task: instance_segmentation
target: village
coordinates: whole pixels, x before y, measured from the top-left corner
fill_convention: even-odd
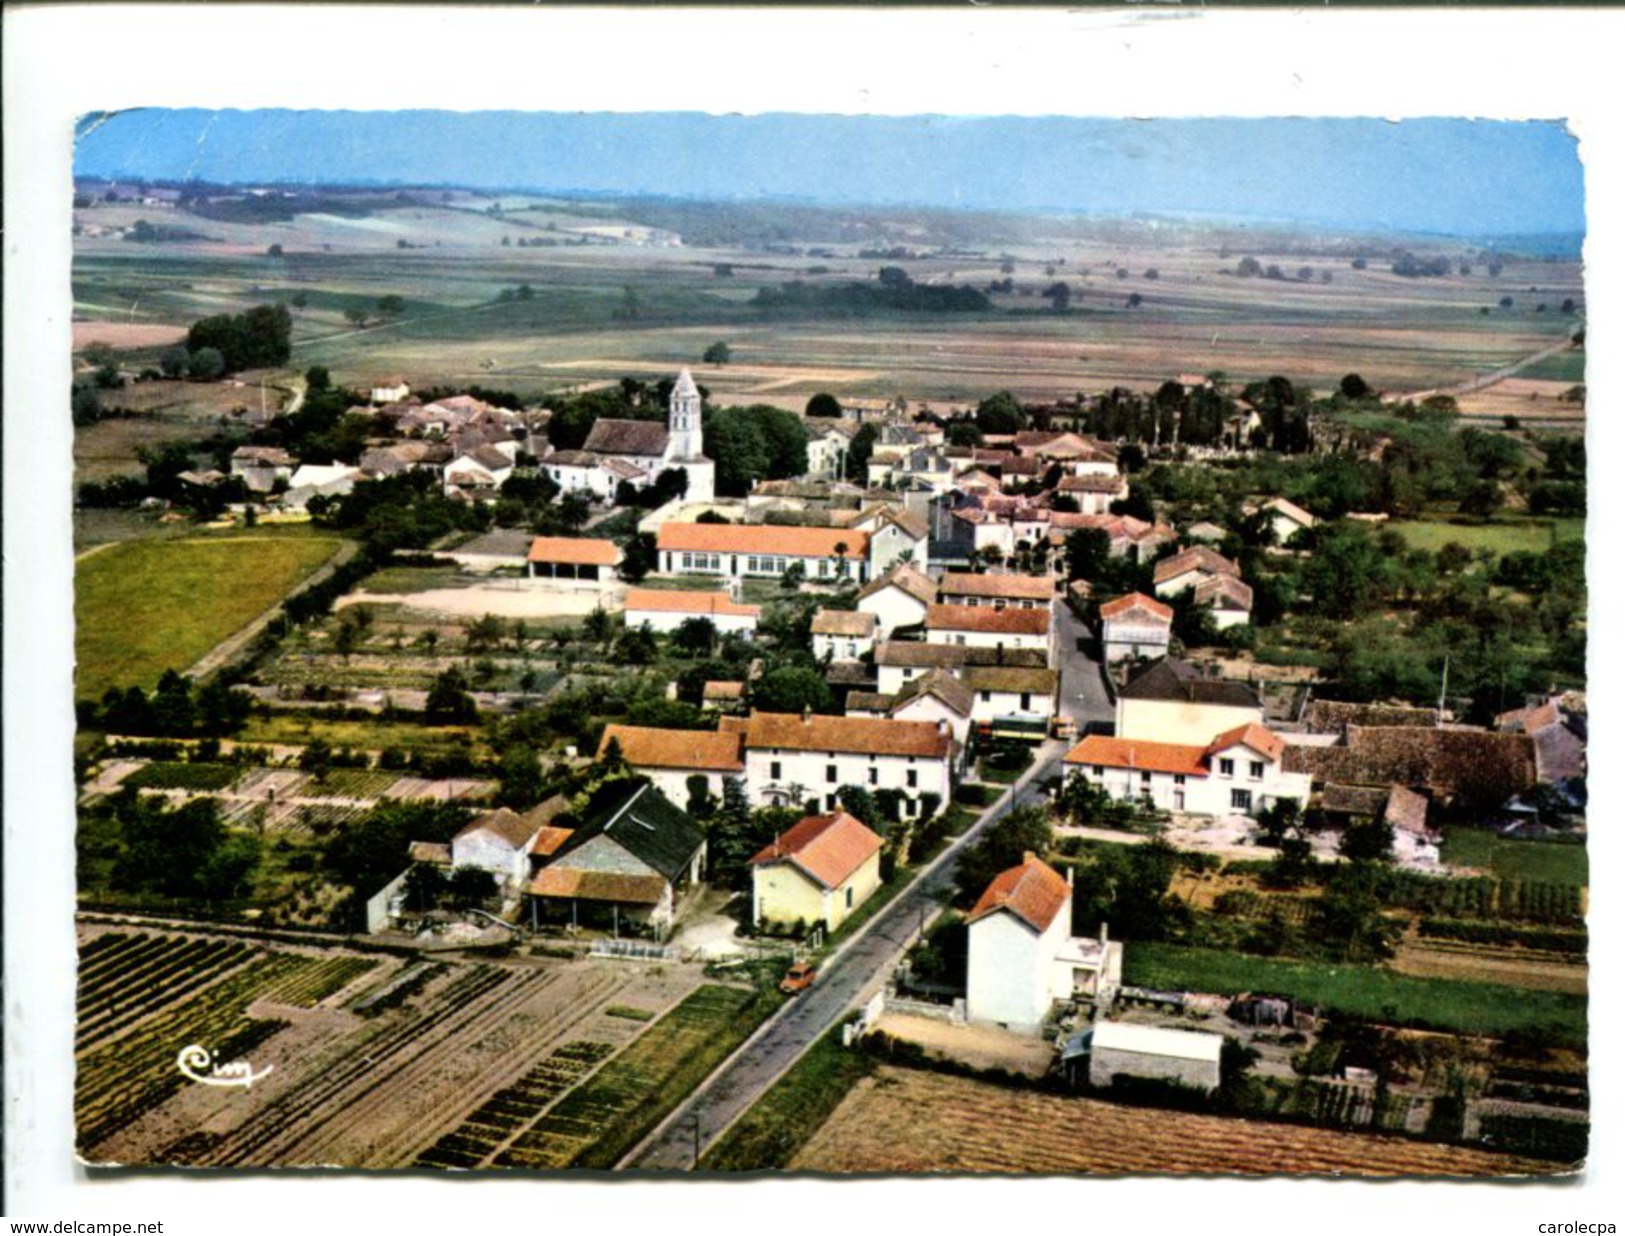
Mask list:
[[[81,1153],[197,1163],[309,1162],[366,1144],[376,1166],[823,1167],[843,1161],[818,1129],[843,1111],[798,1112],[793,1151],[762,1152],[775,1096],[828,1053],[1140,1111],[1276,1119],[1370,1147],[1326,1146],[1327,1160],[1382,1174],[1392,1139],[1410,1138],[1463,1174],[1550,1170],[1584,1155],[1584,939],[1586,694],[1557,673],[1529,691],[1463,662],[1381,673],[1340,643],[1331,661],[1261,655],[1260,630],[1289,628],[1302,648],[1345,621],[1507,576],[1507,559],[1404,550],[1380,508],[1297,484],[1191,497],[1196,474],[1268,479],[1248,461],[1299,432],[1304,468],[1387,467],[1394,439],[1312,422],[1275,388],[1227,391],[1223,375],[1178,374],[1125,430],[1118,405],[1025,405],[1004,393],[958,408],[820,395],[762,429],[771,463],[741,472],[751,441],[686,368],[552,406],[509,407],[490,391],[419,394],[394,375],[346,392],[312,369],[302,391],[356,431],[350,460],[265,443],[302,409],[249,413],[223,467],[176,470],[153,510],[203,510],[223,529],[310,528],[364,543],[225,656],[224,697],[184,677],[80,702],[81,721],[106,735],[81,761],[81,919],[89,957],[149,948],[158,974],[176,950],[260,937],[291,966],[331,949],[330,979],[221,1024],[286,1068],[254,1115],[185,1138],[154,1064],[143,1115],[81,1126]],[[519,988],[512,1009],[443,1044],[465,1102],[430,1119],[420,1105],[374,1106],[349,1140],[292,1137],[287,1119],[323,1058],[391,1017],[439,1020]],[[642,1046],[665,1062],[697,1032],[714,1046],[601,1122],[620,1136],[575,1134],[559,1114]],[[135,875],[132,840],[188,812],[214,832],[193,873]],[[90,1041],[92,1094],[110,1092],[127,1019],[116,1011]],[[1375,554],[1410,572],[1379,599],[1343,596]],[[360,1073],[317,1099],[347,1111],[370,1082]],[[539,1028],[524,1068],[499,1046]],[[1530,447],[1519,459],[1558,478],[1556,456]],[[1274,1170],[1251,1160],[1206,1163],[1206,1170]]]

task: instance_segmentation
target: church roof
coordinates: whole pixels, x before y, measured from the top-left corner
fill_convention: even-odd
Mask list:
[[[680,373],[676,381],[673,392],[674,395],[689,396],[698,396],[699,392],[689,370],[685,367]]]
[[[586,451],[612,455],[664,456],[670,435],[665,424],[660,422],[605,418],[596,421],[583,446]]]

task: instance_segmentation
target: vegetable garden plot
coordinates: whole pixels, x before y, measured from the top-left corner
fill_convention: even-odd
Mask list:
[[[259,949],[242,943],[182,937],[159,937],[125,949],[99,950],[91,959],[95,964],[83,972],[79,989],[76,1048],[110,1038],[153,1011],[211,983],[244,962],[261,954]],[[101,940],[119,938],[110,934]]]
[[[154,762],[125,778],[123,785],[140,789],[210,791],[223,790],[237,780],[241,770],[234,765],[198,764],[176,762]]]
[[[497,1093],[456,1128],[418,1156],[415,1166],[446,1168],[471,1168],[479,1166],[500,1146],[529,1124],[556,1098],[578,1082],[615,1050],[612,1044],[576,1040],[556,1050],[517,1082]]]

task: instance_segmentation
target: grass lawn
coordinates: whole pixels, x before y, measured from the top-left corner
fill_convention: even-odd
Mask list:
[[[777,1081],[703,1157],[699,1165],[702,1170],[753,1171],[785,1168],[803,1144],[817,1131],[856,1083],[875,1069],[875,1062],[872,1056],[842,1046],[839,1026],[818,1040],[784,1076]]]
[[[1486,524],[1470,523],[1455,524],[1443,517],[1413,521],[1394,521],[1385,525],[1400,533],[1411,547],[1436,552],[1446,543],[1455,542],[1471,550],[1487,548],[1502,554],[1517,551],[1539,552],[1548,549],[1557,540],[1583,539],[1585,530],[1583,518],[1540,519],[1505,517]]]
[[[1526,841],[1503,838],[1487,830],[1451,826],[1446,828],[1442,856],[1446,864],[1487,870],[1499,878],[1587,886],[1589,866],[1586,845],[1578,843]]]
[[[150,690],[166,669],[184,670],[272,606],[334,554],[343,543],[337,539],[262,534],[258,537],[198,537],[181,540],[119,542],[81,559],[76,566],[76,695],[99,699],[108,687],[138,685]]]
[[[1187,990],[1223,994],[1257,991],[1285,994],[1320,1008],[1466,1034],[1500,1034],[1509,1030],[1548,1027],[1566,1041],[1584,1041],[1586,1034],[1586,997],[1488,983],[1412,977],[1369,966],[1293,962],[1176,945],[1139,943],[1125,949],[1123,982],[1163,990]]]
[[[429,567],[387,566],[369,575],[358,584],[356,590],[371,594],[402,595],[432,590],[467,588],[480,580],[456,567]]]

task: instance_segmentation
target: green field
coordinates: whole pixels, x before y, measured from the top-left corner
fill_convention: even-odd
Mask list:
[[[1489,549],[1501,554],[1518,551],[1540,552],[1549,548],[1557,541],[1584,539],[1585,520],[1577,518],[1541,519],[1507,517],[1487,523],[1453,523],[1444,518],[1410,521],[1395,521],[1385,525],[1402,535],[1411,547],[1436,552],[1447,543],[1454,542],[1470,550]]]
[[[1441,859],[1447,864],[1489,871],[1498,878],[1586,886],[1589,882],[1589,865],[1586,845],[1578,843],[1523,841],[1503,838],[1482,829],[1446,827]]]
[[[490,753],[478,737],[479,727],[427,726],[406,722],[336,720],[302,713],[275,713],[267,717],[253,716],[236,736],[238,742],[305,745],[319,737],[335,749],[347,748],[367,750],[397,749],[421,753],[443,752],[462,748],[477,758]]]
[[[1410,977],[1374,967],[1293,962],[1174,945],[1143,943],[1125,949],[1123,982],[1162,990],[1187,990],[1230,995],[1251,991],[1289,995],[1301,1002],[1358,1016],[1415,1024],[1448,1032],[1495,1035],[1512,1030],[1549,1029],[1565,1041],[1582,1042],[1586,1035],[1586,997],[1478,982]]]
[[[134,541],[112,544],[80,559],[76,565],[76,694],[82,698],[99,698],[109,687],[137,685],[150,690],[166,669],[185,670],[221,642],[270,608],[333,555],[343,543],[335,539],[263,535],[251,537],[199,537],[170,541]]]
[[[842,1047],[839,1027],[819,1039],[739,1120],[703,1157],[699,1165],[702,1170],[755,1171],[785,1168],[803,1144],[818,1130],[856,1083],[875,1069],[875,1058],[862,1051]]]
[[[581,1086],[567,1095],[497,1160],[497,1165],[550,1169],[568,1167],[609,1170],[704,1079],[777,1005],[778,996],[732,987],[709,984],[696,990]]]

